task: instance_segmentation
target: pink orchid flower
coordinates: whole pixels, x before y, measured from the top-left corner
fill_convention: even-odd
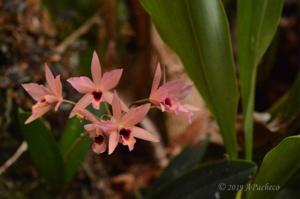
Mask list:
[[[137,124],[142,121],[145,116],[148,112],[150,108],[150,104],[146,104],[135,108],[130,108],[128,112],[123,115],[122,116],[121,102],[117,94],[115,92],[112,103],[112,107],[113,115],[109,121],[101,121],[101,124],[98,126],[105,132],[106,132],[109,137],[108,144],[108,153],[110,154],[114,151],[116,147],[119,142],[123,144],[123,145],[127,145],[130,151],[133,150],[136,139],[137,138],[149,141],[156,142],[160,141],[156,137],[147,131],[139,127],[135,126]]]
[[[75,114],[75,110],[80,108],[84,108],[90,104],[96,109],[99,109],[101,102],[107,102],[111,104],[113,95],[109,90],[117,86],[121,77],[123,69],[116,69],[109,72],[105,72],[102,77],[100,61],[96,52],[94,51],[91,66],[92,80],[89,78],[84,76],[76,77],[69,78],[67,81],[80,93],[85,94],[78,102],[71,113],[70,118]]]
[[[95,117],[95,116],[85,109],[77,109],[77,113],[81,115],[83,118],[84,119],[91,121],[93,123],[84,125],[84,127],[91,139],[93,140],[92,149],[95,153],[99,154],[105,152],[107,148],[107,135],[105,134],[104,133],[100,127],[99,127],[101,124],[100,120]]]
[[[62,86],[60,78],[60,74],[54,78],[54,77],[48,66],[45,63],[45,70],[46,82],[47,82],[46,86],[41,85],[33,83],[30,83],[22,84],[22,87],[31,95],[33,99],[37,101],[37,103],[32,106],[32,115],[25,121],[25,125],[31,122],[44,115],[45,113],[54,108],[56,112],[63,101],[62,92]]]
[[[189,122],[191,123],[193,114],[193,111],[199,111],[199,108],[186,104],[182,104],[182,100],[186,97],[191,90],[192,89],[192,85],[187,85],[185,81],[183,80],[176,80],[170,81],[164,84],[159,87],[162,75],[161,72],[160,64],[158,64],[155,74],[149,99],[149,101],[157,107],[163,112],[168,112],[175,113],[176,115],[180,113],[184,113],[187,117]]]

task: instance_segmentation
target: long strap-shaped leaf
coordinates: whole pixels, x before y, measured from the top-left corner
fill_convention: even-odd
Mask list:
[[[151,194],[145,199],[197,199],[226,198],[224,199],[234,198],[236,190],[232,189],[232,187],[241,187],[245,185],[252,177],[256,171],[256,166],[254,163],[246,161],[228,161],[211,164],[203,165],[199,166],[179,177],[162,186],[156,191]]]
[[[235,130],[234,125],[236,117],[238,95],[235,72],[227,19],[221,0],[141,0],[144,7],[151,16],[154,23],[163,40],[178,54],[192,80],[193,80],[208,106],[216,118],[221,129],[226,148],[231,158],[237,158],[237,152]]]
[[[254,182],[254,186],[261,187],[268,185],[267,189],[251,189],[251,192],[249,194],[249,199],[265,199],[274,198],[275,194],[279,191],[275,186],[282,188],[288,181],[300,168],[300,155],[299,151],[300,141],[300,135],[296,136],[286,137],[282,142],[266,154]],[[273,185],[272,189],[269,188]]]
[[[251,160],[252,153],[253,121],[253,117],[255,86],[257,70],[257,67],[263,55],[270,44],[272,39],[274,36],[278,23],[280,17],[283,4],[283,0],[238,0],[238,57],[240,69],[240,79],[242,102],[245,120],[244,128],[245,134],[246,158]]]
[[[25,125],[24,123],[26,119],[31,114],[24,112],[19,111],[19,123],[21,127],[22,135],[23,133],[24,138],[28,144],[30,154],[33,161],[38,171],[47,181],[54,189],[58,190],[63,188],[64,172],[64,168],[62,155],[56,142],[53,136],[49,130],[45,125],[40,119],[35,121],[30,124]]]

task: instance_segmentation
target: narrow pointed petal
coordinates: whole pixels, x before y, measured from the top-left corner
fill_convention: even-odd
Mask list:
[[[193,115],[193,111],[199,111],[200,109],[194,106],[186,104],[184,105],[179,104],[181,105],[178,105],[177,111],[185,114],[190,124],[191,124],[192,120],[194,113]]]
[[[114,94],[112,102],[112,109],[114,118],[118,121],[120,120],[121,116],[121,105],[120,100],[116,92],[114,92]]]
[[[109,145],[108,154],[112,154],[119,142],[120,136],[118,132],[117,131],[113,131],[109,136]]]
[[[25,122],[25,124],[31,123],[33,121],[41,117],[46,113],[51,110],[52,106],[42,106],[44,107],[35,108],[37,109],[32,109],[32,114]]]
[[[53,92],[55,92],[55,79],[52,73],[47,64],[45,64],[45,73],[47,85],[51,90]]]
[[[114,70],[113,70],[109,72],[105,72],[102,78],[101,83],[101,87],[104,91],[109,90],[116,87],[119,82],[122,75],[123,69],[116,69]]]
[[[150,96],[158,89],[159,84],[161,80],[161,70],[160,63],[158,63],[155,73],[152,85]]]
[[[150,108],[150,104],[148,103],[149,104],[142,105],[135,108],[131,108],[122,118],[120,122],[124,127],[131,127],[135,125],[144,119],[144,118],[148,112]]]
[[[55,87],[54,94],[58,97],[62,97],[62,86],[60,76],[59,74],[57,77],[56,75],[55,82]]]
[[[48,89],[42,85],[37,84],[33,83],[25,83],[27,84],[22,84],[22,86],[26,91],[27,93],[31,95],[34,100],[38,101],[46,95],[51,93],[50,92],[49,89]]]
[[[159,142],[159,139],[158,138],[147,131],[141,128],[135,126],[135,127],[130,128],[132,129],[132,134],[134,137],[148,141],[155,142]]]
[[[166,108],[164,104],[160,103],[160,108],[162,112],[165,112]]]
[[[106,144],[104,143],[100,144],[94,143],[92,145],[92,149],[96,154],[100,154],[105,152],[107,148]]]
[[[80,93],[81,93],[85,94],[93,91],[95,87],[93,82],[87,77],[83,76],[79,77],[74,77],[70,78],[67,80],[72,86],[74,88]]]
[[[152,96],[158,101],[161,101],[168,96],[174,96],[179,93],[184,89],[185,85],[186,85],[185,80],[174,80],[166,83],[160,87],[158,89]]]
[[[85,118],[84,119],[91,121],[93,123],[98,123],[98,120],[92,113],[85,109],[79,108],[76,110],[76,113],[81,115]]]
[[[96,126],[106,133],[108,133],[116,130],[117,128],[115,124],[116,123],[114,123],[110,121],[104,121],[100,120],[96,125]]]
[[[85,127],[84,128],[87,132],[91,138],[95,137],[96,135],[95,129],[98,127],[94,124],[87,124],[83,126]]]
[[[58,98],[56,96],[52,95],[45,95],[44,98],[45,99],[47,103],[52,104],[57,102],[58,100]]]
[[[92,103],[93,97],[91,94],[87,94],[83,96],[77,103],[72,110],[70,114],[69,118],[73,117],[76,113],[77,110],[80,109],[85,109],[88,105]]]
[[[95,50],[93,53],[93,54],[91,66],[91,71],[93,80],[96,85],[100,85],[101,83],[101,66],[99,58]]]
[[[108,91],[107,91],[105,92],[104,92],[102,96],[102,100],[110,104],[112,104],[113,98],[113,93]],[[121,105],[121,109],[126,112],[128,112],[128,108],[126,104],[119,98]]]
[[[63,101],[64,100],[60,100],[60,102],[59,100],[55,106],[54,111],[58,111],[59,108]]]
[[[188,110],[193,111],[200,111],[200,108],[187,104],[184,104],[184,108],[185,106]]]

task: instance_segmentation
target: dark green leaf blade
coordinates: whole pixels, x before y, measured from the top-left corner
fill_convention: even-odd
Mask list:
[[[188,73],[206,102],[206,103],[216,118],[220,127],[226,148],[231,158],[237,158],[237,150],[234,123],[235,123],[238,99],[238,93],[230,38],[227,18],[221,1],[216,0],[140,0],[144,7],[150,15],[156,27],[162,38],[166,43],[170,47],[178,54]]]
[[[255,93],[255,87],[257,71],[257,67],[261,59],[272,40],[275,34],[278,23],[280,18],[284,0],[238,0],[238,60],[240,68],[240,79],[242,102],[245,121],[245,135],[246,157],[247,159],[251,159],[252,154],[253,124],[254,97]]]
[[[76,118],[71,118],[67,123],[63,131],[62,137],[61,137],[59,145],[65,160],[65,182],[69,182],[83,161],[85,159],[86,155],[90,149],[91,142],[90,138],[89,138],[84,135],[82,135],[85,131],[83,127],[84,124],[78,119]]]
[[[156,190],[157,190],[162,186],[179,177],[183,175],[197,166],[198,166],[205,153],[208,144],[208,140],[205,141],[200,143],[196,145],[186,146],[188,147],[184,148],[182,152],[174,158],[164,170],[161,174],[159,178],[153,183],[149,189],[149,193],[151,193]]]
[[[49,130],[40,119],[26,125],[24,123],[29,116],[31,114],[19,111],[19,123],[21,127],[22,135],[23,133],[24,138],[28,144],[29,151],[32,159],[40,175],[44,177],[51,186],[56,189],[60,189],[63,185],[64,173],[64,169],[62,156],[58,146],[53,136]]]
[[[282,188],[288,181],[297,171],[300,167],[300,155],[299,151],[300,141],[300,135],[296,136],[286,137],[280,144],[275,147],[269,152],[265,156],[254,182],[255,185],[265,185],[267,184],[279,186]],[[276,190],[272,191],[271,190],[261,191],[263,190],[255,191],[256,190],[249,192],[249,199],[266,199],[273,198],[277,191]]]
[[[253,176],[256,170],[256,167],[254,163],[243,161],[225,161],[227,162],[216,163],[198,167],[185,175],[171,182],[167,185],[163,187],[158,191],[153,194],[149,199],[185,199],[208,198],[215,198],[219,196],[218,198],[234,198],[236,192],[232,191],[227,191],[226,186],[232,185],[243,185],[247,183],[250,179],[249,177]]]

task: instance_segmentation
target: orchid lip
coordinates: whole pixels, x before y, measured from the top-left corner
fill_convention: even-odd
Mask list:
[[[164,104],[170,106],[172,106],[171,99],[167,97],[164,101]]]
[[[92,94],[95,100],[98,101],[100,100],[102,96],[102,92],[97,91],[93,91],[95,92],[92,92]]]
[[[128,129],[122,128],[120,131],[120,135],[125,139],[127,139],[125,140],[129,139],[131,131],[132,130]]]
[[[104,137],[101,135],[99,135],[94,138],[94,142],[98,144],[102,144],[104,140]]]

